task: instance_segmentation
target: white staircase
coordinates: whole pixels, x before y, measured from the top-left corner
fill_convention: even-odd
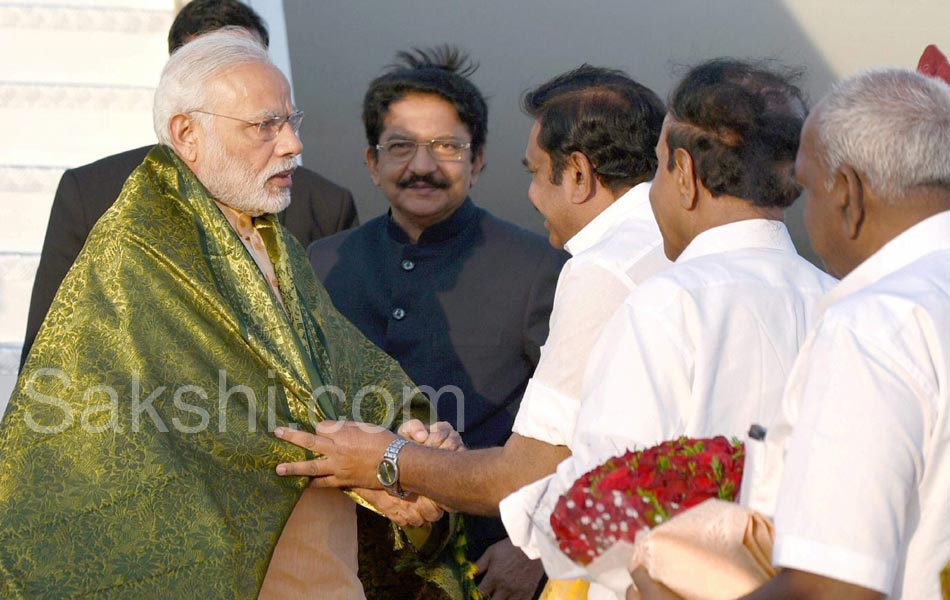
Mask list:
[[[29,2],[0,0],[0,134],[3,140],[0,146],[0,415],[15,383],[31,290],[55,189],[63,171],[114,153],[155,142],[151,124],[152,95],[167,54],[167,33],[176,10],[176,0],[50,0]]]

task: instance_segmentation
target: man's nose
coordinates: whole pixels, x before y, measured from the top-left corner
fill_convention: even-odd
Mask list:
[[[275,155],[282,157],[293,157],[299,155],[302,151],[303,146],[298,133],[294,131],[292,127],[286,122],[283,127],[279,130],[275,147]]]
[[[414,173],[429,173],[434,171],[438,168],[438,164],[433,158],[427,145],[418,145],[416,151],[408,165],[409,170]]]

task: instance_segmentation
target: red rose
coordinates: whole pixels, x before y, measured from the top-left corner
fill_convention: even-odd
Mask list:
[[[706,439],[678,438],[641,451],[630,451],[583,475],[559,501],[551,516],[551,523],[560,546],[569,557],[582,564],[587,564],[619,540],[634,541],[637,530],[654,525],[714,496],[733,501],[737,495],[744,461],[743,445],[721,437]]]

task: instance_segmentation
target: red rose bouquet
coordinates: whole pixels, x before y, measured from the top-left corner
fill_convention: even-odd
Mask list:
[[[578,479],[567,493],[560,498],[551,516],[551,524],[561,550],[575,562],[586,565],[620,541],[634,543],[638,532],[652,528],[680,513],[711,498],[734,502],[738,495],[744,462],[743,443],[720,436],[707,439],[678,438],[644,450],[632,451],[612,459]]]

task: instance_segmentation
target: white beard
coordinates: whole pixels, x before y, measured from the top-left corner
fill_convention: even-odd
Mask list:
[[[292,158],[287,158],[257,176],[226,150],[213,134],[206,138],[207,142],[206,151],[207,159],[201,173],[196,173],[213,198],[234,209],[252,216],[277,213],[283,210],[290,204],[291,196],[289,186],[272,190],[267,187],[268,179],[278,173],[295,169],[298,163]]]

